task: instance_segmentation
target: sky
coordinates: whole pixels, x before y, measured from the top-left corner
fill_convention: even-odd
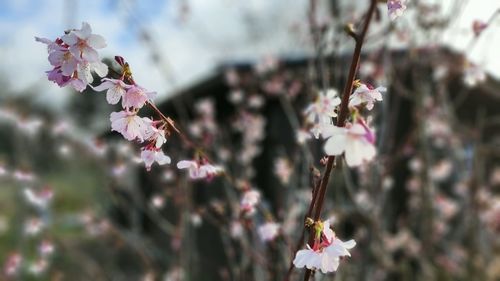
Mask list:
[[[161,99],[189,85],[211,73],[221,62],[240,59],[255,60],[267,55],[301,55],[308,50],[304,27],[308,0],[171,0],[165,1],[149,0],[0,0],[0,76],[7,79],[8,87],[15,92],[31,91],[39,101],[57,106],[65,101],[68,93],[47,81],[44,72],[49,69],[45,46],[34,41],[34,36],[55,38],[70,28],[80,28],[82,21],[90,22],[94,32],[105,37],[108,45],[101,53],[101,57],[123,56],[130,62],[136,81],[148,89],[157,91]],[[487,20],[495,9],[500,8],[500,0],[473,0],[465,6],[466,13],[458,16],[457,22],[442,38],[444,43],[463,51],[471,35],[470,28],[472,21],[476,19]],[[500,77],[500,61],[491,59],[500,48],[500,36],[495,36],[495,29],[491,28],[469,54],[472,60],[482,64],[495,76]],[[152,40],[147,43],[142,38],[144,29]],[[152,58],[152,50],[160,54],[159,59]],[[500,24],[500,18],[495,23],[497,28]]]

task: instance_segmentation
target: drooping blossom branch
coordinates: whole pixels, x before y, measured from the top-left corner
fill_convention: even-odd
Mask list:
[[[162,147],[166,142],[169,135],[174,132],[179,135],[186,146],[197,149],[197,158],[192,161],[193,165],[185,166],[183,161],[179,162],[178,168],[189,168],[191,176],[196,179],[201,178],[209,178],[222,173],[222,168],[210,164],[208,157],[202,153],[186,135],[182,133],[171,118],[166,116],[157,108],[152,99],[156,96],[156,92],[149,91],[139,85],[134,81],[130,67],[123,57],[115,56],[115,61],[120,65],[122,69],[117,78],[103,78],[100,85],[94,87],[90,85],[93,81],[92,72],[96,72],[101,77],[107,76],[109,70],[106,64],[101,62],[97,50],[106,46],[105,40],[102,36],[93,34],[90,25],[84,22],[81,29],[66,30],[64,35],[54,41],[48,39],[36,37],[36,41],[46,44],[49,55],[48,59],[53,69],[47,72],[48,79],[61,87],[70,86],[81,92],[89,85],[96,91],[106,91],[106,99],[109,104],[118,104],[121,99],[122,111],[110,113],[111,130],[118,132],[127,140],[146,144],[141,149],[141,159],[149,171],[154,163],[162,165],[171,163],[171,158],[163,153]],[[149,107],[159,116],[159,120],[138,116],[139,111],[145,104]]]

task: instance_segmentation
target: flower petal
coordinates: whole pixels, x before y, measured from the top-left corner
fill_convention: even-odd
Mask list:
[[[102,36],[94,34],[91,34],[87,40],[87,44],[91,47],[97,49],[103,48],[107,46],[105,39]]]
[[[339,134],[331,137],[327,140],[324,146],[324,150],[327,155],[339,155],[343,153],[346,148],[347,144],[347,139],[346,135]]]
[[[191,168],[189,167],[195,166],[194,161],[182,160],[177,163],[177,168],[180,169]]]
[[[99,61],[92,63],[92,67],[95,72],[101,77],[105,77],[107,75],[108,71],[108,66],[105,64]]]
[[[125,89],[124,89],[117,85],[112,85],[108,90],[106,94],[106,99],[109,104],[117,104],[122,96],[125,94]],[[111,83],[111,84],[113,83],[109,82],[107,83]]]
[[[100,85],[93,87],[94,91],[103,91],[111,88],[114,87],[115,84],[112,82],[107,80],[103,80],[103,81]]]
[[[323,137],[324,138],[328,138],[332,136],[343,135],[345,135],[346,131],[346,128],[340,127],[334,126],[336,125],[326,124],[320,124],[321,133]]]
[[[86,39],[90,36],[92,31],[90,25],[86,22],[82,22],[82,28],[79,30],[75,30],[71,32],[81,39]]]
[[[163,153],[162,151],[157,151],[156,154],[155,158],[156,162],[160,165],[169,164],[171,163],[171,158]]]

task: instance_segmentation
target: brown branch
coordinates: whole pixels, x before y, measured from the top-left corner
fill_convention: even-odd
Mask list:
[[[377,0],[372,0],[367,13],[367,17],[364,23],[363,28],[360,34],[355,36],[350,35],[356,40],[355,47],[348,75],[347,81],[343,90],[342,99],[336,125],[343,128],[349,112],[348,105],[350,95],[353,89],[353,85],[359,64],[363,42],[367,32],[376,7]],[[314,220],[315,221],[319,220],[323,206],[330,175],[335,165],[335,156],[328,156],[327,163],[319,189],[315,205]],[[312,271],[308,269],[305,274],[304,281],[308,281],[311,275]],[[314,235],[309,235],[309,245],[312,246],[314,239]]]
[[[319,171],[313,167],[311,167],[311,180],[310,178],[312,189],[313,187],[312,194],[312,198],[306,214],[304,220],[304,224],[307,219],[311,217],[318,192],[317,193],[318,189],[321,182],[319,179]],[[307,225],[305,224],[300,237],[296,244],[294,249],[292,249],[292,255],[287,273],[285,275],[283,281],[289,281],[293,270],[293,258],[295,253],[300,250],[304,241],[305,235],[307,229]]]

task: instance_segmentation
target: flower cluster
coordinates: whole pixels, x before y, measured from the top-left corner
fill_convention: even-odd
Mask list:
[[[319,270],[323,273],[333,272],[336,271],[339,265],[341,257],[350,256],[349,249],[351,249],[357,244],[353,239],[346,242],[342,241],[336,237],[334,232],[330,227],[330,223],[328,220],[323,222],[319,221],[314,224],[315,239],[312,248],[307,244],[307,249],[299,250],[296,255],[293,264],[298,268],[305,268],[312,270]]]
[[[160,165],[169,164],[172,159],[163,153],[162,147],[166,142],[166,137],[169,133],[168,128],[168,124],[163,120],[153,120],[147,117],[142,117],[138,115],[140,109],[154,98],[157,93],[151,92],[136,84],[132,78],[128,64],[120,57],[115,57],[116,61],[122,66],[123,72],[120,79],[111,79],[105,78],[100,85],[93,89],[97,91],[102,91],[106,90],[106,98],[109,104],[117,104],[121,99],[123,111],[112,112],[110,116],[111,126],[112,131],[119,132],[125,139],[142,143],[146,143],[141,150],[141,158],[144,163],[148,172],[155,161]]]
[[[243,193],[240,203],[240,206],[241,212],[247,215],[251,215],[255,213],[255,206],[260,202],[260,198],[261,196],[260,192],[254,189],[249,189]]]
[[[407,1],[403,0],[388,0],[387,3],[388,10],[389,16],[392,21],[396,20],[398,17],[402,16],[407,7],[406,8],[405,2]]]
[[[344,127],[339,127],[332,124],[333,117],[336,117],[340,100],[337,96],[335,90],[328,90],[326,94],[320,92],[315,102],[307,107],[306,112],[308,121],[313,124],[310,132],[317,138],[321,135],[323,138],[327,139],[324,146],[324,150],[327,155],[340,155],[345,154],[345,158],[348,165],[352,167],[361,165],[365,162],[372,160],[376,154],[375,141],[375,133],[373,129],[368,126],[368,122],[362,117],[360,113],[363,109],[372,110],[376,101],[383,101],[382,93],[386,91],[386,88],[380,87],[375,88],[370,85],[355,81],[356,88],[350,97],[348,107],[351,112],[352,122],[347,122]]]
[[[46,44],[49,53],[48,60],[54,69],[47,71],[48,79],[61,87],[69,85],[81,93],[93,80],[92,72],[94,71],[101,77],[107,76],[108,70],[107,66],[101,62],[97,50],[106,47],[106,43],[103,37],[99,35],[93,34],[89,24],[84,22],[81,29],[77,29],[66,31],[64,35],[54,41],[44,38],[35,37],[36,41]]]
[[[122,67],[118,77],[101,79],[101,84],[92,88],[96,91],[106,91],[106,101],[113,106],[121,101],[122,110],[110,113],[111,130],[120,133],[127,141],[134,141],[145,144],[141,149],[140,157],[149,172],[154,163],[162,165],[171,163],[171,158],[163,153],[162,146],[166,143],[167,137],[172,129],[179,132],[173,125],[173,121],[163,115],[152,103],[152,99],[156,96],[156,92],[149,91],[135,82],[128,64],[122,57],[116,55],[115,60]],[[47,44],[49,55],[49,62],[54,68],[48,72],[48,79],[56,83],[61,87],[70,86],[81,92],[93,81],[92,71],[96,72],[101,78],[108,75],[108,66],[101,62],[97,50],[106,46],[105,39],[101,36],[93,34],[90,25],[84,22],[81,29],[65,31],[65,35],[53,41],[48,39],[35,37],[37,41]],[[223,168],[209,164],[205,158],[199,161],[180,161],[177,165],[179,169],[189,168],[191,179],[205,178],[209,179],[221,172]],[[139,116],[139,110],[146,105],[150,105],[161,116],[160,120]],[[206,110],[206,105],[199,110]],[[27,196],[33,195],[29,192]]]

